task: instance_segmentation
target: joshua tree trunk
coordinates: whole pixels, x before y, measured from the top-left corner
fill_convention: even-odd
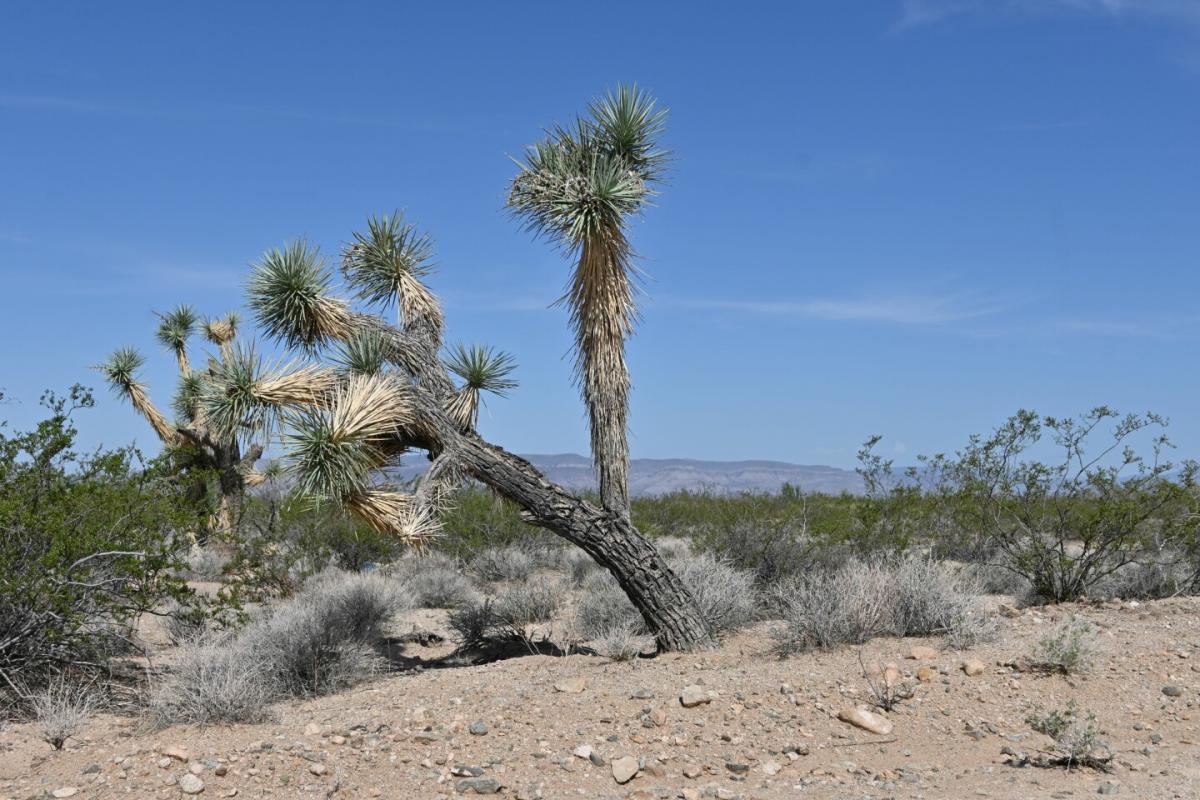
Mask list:
[[[625,516],[597,508],[544,478],[531,463],[487,442],[473,432],[463,433],[443,424],[439,437],[446,448],[443,452],[475,479],[522,507],[525,521],[551,531],[587,552],[596,562],[608,569],[640,613],[661,651],[702,649],[715,645],[714,635],[702,617],[694,597],[653,546]]]

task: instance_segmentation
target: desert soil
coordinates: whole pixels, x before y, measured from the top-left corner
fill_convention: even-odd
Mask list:
[[[60,753],[38,739],[34,726],[20,723],[0,730],[0,798],[178,798],[198,789],[200,797],[279,798],[447,798],[487,792],[513,798],[1081,798],[1100,794],[1136,798],[1200,798],[1200,599],[1028,609],[1000,618],[997,640],[969,651],[953,652],[937,639],[891,639],[780,660],[770,654],[769,622],[731,638],[716,652],[672,654],[622,664],[587,655],[518,657],[482,666],[416,669],[392,673],[340,695],[279,705],[272,723],[226,727],[174,727],[153,732],[131,714],[99,715]],[[1050,740],[1028,729],[1027,714],[1065,705],[1070,700],[1096,716],[1101,738],[1112,752],[1111,772],[1016,765],[1050,747]],[[1085,674],[1067,676],[1021,672],[1008,665],[1028,655],[1053,624],[1075,615],[1097,627],[1095,665]],[[916,693],[886,716],[895,728],[889,735],[874,735],[838,720],[838,713],[869,702],[858,654],[869,664],[895,662]],[[400,626],[434,629],[445,620],[436,612],[414,612]],[[430,662],[449,648],[412,644],[404,656]],[[679,697],[689,685],[708,702],[684,708]],[[909,658],[915,645],[939,650],[928,661]],[[984,662],[983,674],[970,676],[961,668],[968,659]]]

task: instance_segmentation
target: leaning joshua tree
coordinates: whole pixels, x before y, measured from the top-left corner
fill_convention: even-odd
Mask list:
[[[254,267],[248,285],[249,304],[263,332],[295,353],[314,359],[328,355],[326,365],[295,362],[270,368],[248,351],[235,350],[204,388],[200,407],[212,426],[227,430],[279,430],[297,486],[309,495],[338,503],[377,528],[418,546],[438,533],[438,511],[463,480],[476,480],[520,506],[527,522],[546,528],[580,547],[611,572],[642,615],[661,649],[686,649],[710,645],[714,638],[694,599],[652,544],[631,525],[624,503],[601,509],[545,479],[530,463],[479,437],[476,422],[482,392],[504,393],[512,388],[510,357],[487,348],[444,349],[442,308],[423,281],[430,271],[431,242],[396,214],[375,218],[343,249],[340,272],[349,296],[379,313],[357,308],[335,292],[335,272],[316,248],[300,241],[268,252]],[[640,145],[620,148],[602,154],[610,172],[620,172],[628,194],[644,197],[646,150]],[[424,453],[431,464],[409,491],[386,482],[387,469],[412,450]],[[628,382],[622,365],[614,382],[587,384],[586,397],[599,403],[613,401],[602,393],[612,390],[623,410]],[[607,306],[622,331],[628,329],[629,305]],[[638,110],[650,106],[645,96],[619,92],[617,98],[635,96]],[[617,266],[628,268],[628,247],[622,243]],[[592,108],[598,125],[603,124],[602,101]],[[596,309],[587,309],[589,324],[601,325]],[[580,189],[581,202],[590,202],[590,190]],[[624,435],[624,410],[619,411],[621,439]],[[588,127],[579,137],[601,135]]]
[[[529,148],[509,191],[508,206],[531,230],[556,242],[576,263],[565,297],[575,337],[576,373],[589,415],[592,451],[603,505],[608,511],[628,517],[628,416],[630,381],[624,350],[636,318],[633,253],[628,236],[628,223],[650,200],[669,154],[656,145],[667,116],[649,95],[631,86],[622,87],[589,105],[589,116],[578,118],[573,126],[553,128],[543,140]]]
[[[124,397],[148,422],[172,456],[181,474],[190,477],[190,499],[202,504],[208,501],[211,480],[215,479],[218,497],[208,527],[225,532],[232,529],[244,488],[262,479],[252,467],[262,454],[262,445],[248,444],[243,451],[237,429],[217,430],[205,417],[199,401],[208,383],[216,374],[227,372],[235,362],[233,342],[236,335],[238,319],[234,313],[202,324],[205,335],[221,352],[221,360],[211,359],[204,370],[194,370],[188,357],[187,343],[201,322],[191,306],[181,305],[161,316],[155,338],[174,354],[179,368],[179,385],[172,404],[177,420],[171,423],[153,403],[144,384],[139,381],[138,373],[145,360],[134,348],[121,348],[99,367],[115,392]]]

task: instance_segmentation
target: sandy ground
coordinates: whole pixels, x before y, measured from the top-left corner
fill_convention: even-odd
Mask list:
[[[267,724],[149,731],[137,717],[100,715],[62,752],[52,752],[30,725],[11,725],[0,732],[0,798],[175,798],[202,783],[199,797],[282,798],[446,798],[483,791],[514,798],[1071,798],[1104,795],[1143,798],[1200,798],[1200,709],[1200,600],[1179,599],[1139,604],[1084,605],[1025,610],[1018,617],[1001,617],[999,638],[969,652],[949,652],[936,640],[884,639],[858,647],[779,660],[769,654],[769,623],[732,638],[717,652],[672,654],[621,665],[595,656],[526,656],[475,667],[421,669],[389,674],[344,694],[277,706],[275,720]],[[1016,766],[1009,763],[1050,746],[1023,721],[1030,712],[1064,706],[1069,699],[1096,715],[1101,737],[1113,754],[1112,771]],[[1022,673],[1004,665],[1029,654],[1052,624],[1075,614],[1099,628],[1093,669],[1077,676]],[[915,695],[887,715],[895,729],[889,736],[872,735],[838,720],[837,713],[867,701],[867,689],[859,664],[859,651],[868,664],[894,661],[915,686]],[[399,625],[435,629],[444,618],[437,612],[415,612]],[[681,706],[680,693],[692,684],[712,699],[691,709]],[[404,655],[426,661],[446,651],[412,644]],[[906,658],[915,644],[941,650],[929,662]],[[969,677],[960,667],[969,658],[986,663],[984,674]],[[614,763],[638,770],[625,785],[614,778]],[[928,683],[914,678],[922,664],[935,668]],[[1179,687],[1178,697],[1163,693],[1165,686]]]

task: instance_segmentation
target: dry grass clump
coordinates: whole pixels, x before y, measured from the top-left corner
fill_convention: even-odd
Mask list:
[[[62,750],[67,740],[76,736],[83,725],[100,707],[100,697],[90,684],[71,683],[65,676],[59,676],[41,689],[30,694],[26,700],[33,714],[40,737],[56,750]]]
[[[466,649],[482,647],[499,642],[517,639],[529,643],[534,640],[533,626],[551,622],[562,604],[563,587],[558,584],[530,581],[509,586],[493,598],[468,602],[450,615],[449,624],[459,647]]]
[[[593,638],[592,642],[595,652],[616,662],[628,662],[634,660],[645,650],[653,646],[653,638],[640,631],[637,625],[625,623],[617,625],[602,632]]]
[[[772,601],[786,624],[776,634],[776,649],[781,655],[844,644],[859,644],[878,636],[944,635],[956,647],[970,647],[990,635],[995,625],[985,612],[968,574],[959,567],[916,555],[870,563],[852,559],[838,568],[786,581],[773,591]]]
[[[440,553],[430,553],[422,556],[405,558],[396,566],[396,572],[403,580],[412,594],[415,603],[421,608],[456,608],[475,599],[476,592],[472,582],[464,575],[455,559]]]
[[[374,674],[381,664],[373,646],[380,640],[382,624],[396,612],[412,607],[413,602],[404,584],[377,574],[356,574],[330,570],[310,580],[297,595],[271,608],[268,613],[235,635],[205,637],[182,648],[176,668],[150,698],[151,715],[160,726],[183,721],[203,724],[259,721],[267,716],[269,703],[285,697],[319,695],[346,688]]]
[[[527,580],[536,567],[535,559],[524,549],[513,545],[501,547],[493,547],[482,550],[473,557],[469,563],[469,571],[483,581],[492,582],[523,581]]]

